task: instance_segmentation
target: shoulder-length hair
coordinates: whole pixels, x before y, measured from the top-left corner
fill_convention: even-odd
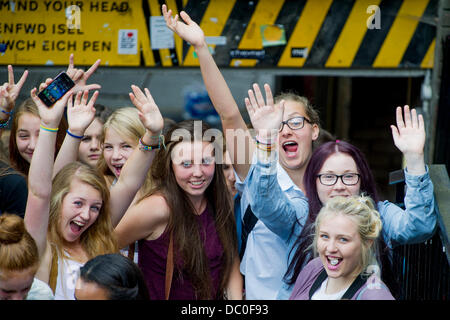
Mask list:
[[[18,128],[18,123],[20,118],[23,114],[28,113],[40,118],[39,112],[36,105],[32,99],[33,98],[28,98],[19,106],[15,112],[15,115],[12,122],[10,135],[9,146],[9,158],[11,166],[18,171],[28,177],[29,166],[31,165],[20,155],[17,146],[16,136]],[[54,158],[58,153],[60,148],[64,140],[68,126],[66,118],[63,116],[59,125],[58,128],[56,143],[55,148],[55,153]]]
[[[230,195],[226,192],[227,187],[222,165],[222,145],[215,145],[224,141],[213,141],[216,159],[214,176],[205,193],[208,203],[212,208],[212,214],[214,218],[216,230],[223,248],[221,280],[217,295],[213,297],[213,291],[208,261],[202,241],[193,205],[188,196],[177,183],[172,164],[172,152],[177,143],[189,141],[199,141],[194,132],[195,122],[201,123],[201,140],[209,142],[206,132],[211,128],[203,121],[186,120],[172,126],[165,136],[165,148],[161,148],[156,154],[151,168],[153,187],[151,191],[146,193],[144,197],[154,194],[161,194],[167,202],[171,212],[167,228],[167,232],[173,232],[175,251],[181,254],[184,265],[177,267],[186,271],[189,276],[198,299],[209,299],[220,298],[228,281],[232,265],[237,253],[236,228]],[[190,133],[185,137],[176,140],[175,136],[180,132]]]
[[[377,203],[379,201],[374,178],[364,154],[355,146],[347,142],[339,140],[326,142],[315,149],[306,168],[303,181],[309,205],[309,211],[307,219],[301,233],[292,249],[290,254],[294,254],[287,271],[285,275],[285,280],[290,284],[295,283],[297,277],[303,267],[312,257],[310,249],[313,239],[313,225],[320,210],[323,206],[319,198],[316,185],[317,177],[324,163],[332,154],[339,153],[343,153],[347,154],[353,158],[356,164],[360,178],[360,191],[372,198]]]
[[[118,251],[118,246],[111,220],[109,206],[109,192],[104,177],[98,173],[95,169],[87,165],[77,161],[63,167],[53,179],[51,195],[48,234],[49,242],[56,247],[58,254],[62,257],[68,257],[64,252],[64,240],[59,226],[62,212],[62,204],[65,197],[70,191],[71,186],[74,181],[78,181],[87,184],[100,192],[102,200],[102,205],[97,220],[86,230],[80,236],[80,242],[88,257],[92,258],[100,254],[113,253]]]

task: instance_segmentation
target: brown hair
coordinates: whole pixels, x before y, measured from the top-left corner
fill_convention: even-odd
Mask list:
[[[319,114],[318,112],[306,97],[302,96],[299,95],[294,92],[288,91],[290,92],[283,92],[276,96],[275,95],[274,102],[278,104],[281,100],[290,101],[301,103],[304,107],[307,118],[312,124],[316,124],[320,127],[320,119]]]
[[[30,165],[20,154],[18,150],[17,145],[16,136],[18,128],[18,123],[21,116],[25,113],[29,113],[40,118],[39,113],[37,107],[32,98],[28,98],[18,107],[12,122],[10,134],[9,147],[9,158],[11,166],[15,168],[18,171],[28,177],[28,173]],[[62,117],[61,121],[58,127],[55,152],[55,158],[64,140],[68,126],[66,118]]]
[[[63,243],[63,238],[60,233],[59,224],[61,217],[62,204],[65,197],[70,192],[71,183],[76,180],[89,185],[100,192],[102,200],[102,205],[97,220],[85,231],[81,234],[80,239],[83,248],[90,259],[100,254],[113,253],[118,251],[118,246],[116,238],[114,236],[114,230],[111,223],[109,205],[109,190],[106,185],[104,177],[93,168],[80,162],[74,162],[63,167],[53,179],[51,195],[48,234],[48,239],[56,248],[60,256],[64,256]]]
[[[39,265],[39,255],[37,246],[34,240],[25,227],[23,219],[16,215],[3,213],[0,217],[0,269],[3,271],[19,271],[32,268],[32,271],[36,272]]]
[[[158,193],[164,197],[171,211],[167,231],[173,231],[174,243],[177,252],[181,253],[184,264],[183,268],[189,275],[198,299],[211,299],[220,298],[229,279],[231,268],[237,252],[237,237],[233,211],[229,194],[224,191],[227,187],[221,161],[216,161],[214,176],[204,195],[212,209],[216,230],[223,248],[221,280],[217,293],[217,297],[212,296],[212,285],[209,266],[196,219],[193,205],[184,191],[177,183],[173,169],[171,156],[175,145],[187,139],[172,140],[173,134],[176,130],[185,130],[190,133],[190,141],[194,142],[194,120],[186,120],[172,126],[165,136],[165,148],[158,151],[151,167],[152,178],[154,185],[153,189],[143,197]],[[203,140],[209,127],[203,120],[201,130]],[[215,150],[221,151],[223,147],[219,146]],[[215,158],[223,156],[215,153]]]

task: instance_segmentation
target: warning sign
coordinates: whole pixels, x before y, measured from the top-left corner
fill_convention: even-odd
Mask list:
[[[0,1],[0,64],[29,65],[66,65],[69,53],[74,53],[77,58],[77,65],[90,65],[100,57],[103,65],[137,66],[141,65],[140,48],[149,48],[150,41],[140,1],[71,1],[30,0],[26,1]],[[150,50],[146,50],[147,52],[143,54],[146,65],[153,65],[154,61]]]

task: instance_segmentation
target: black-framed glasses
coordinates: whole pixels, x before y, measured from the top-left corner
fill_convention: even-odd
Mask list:
[[[297,130],[302,128],[304,127],[305,121],[309,123],[311,123],[309,120],[302,116],[298,116],[285,120],[287,121],[282,121],[280,125],[279,132],[281,132],[282,131],[285,124],[291,129],[293,130]]]
[[[338,178],[340,178],[343,184],[348,186],[352,185],[356,185],[359,181],[360,177],[360,174],[356,173],[348,173],[341,175],[327,173],[325,174],[321,174],[317,175],[321,184],[328,186],[336,185]]]

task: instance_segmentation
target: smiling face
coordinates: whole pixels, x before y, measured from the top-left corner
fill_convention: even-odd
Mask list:
[[[341,175],[347,173],[359,173],[357,166],[353,158],[349,154],[337,152],[332,154],[327,158],[319,172],[319,174],[324,174],[328,173],[332,174]],[[361,182],[360,179],[356,185],[345,185],[339,177],[335,185],[329,186],[322,184],[317,176],[316,181],[317,194],[320,200],[323,205],[331,198],[338,196],[342,196],[346,197],[359,194]]]
[[[103,203],[101,195],[99,191],[88,184],[83,182],[76,178],[71,181],[69,193],[64,198],[62,204],[62,212],[59,226],[61,235],[65,241],[71,243],[79,241],[81,234],[89,228],[97,219]]]
[[[319,226],[317,242],[317,251],[324,267],[329,277],[338,279],[344,283],[350,282],[361,272],[361,252],[362,244],[356,223],[349,217],[339,213],[330,213],[324,217]]]
[[[0,300],[25,300],[29,291],[31,288],[36,270],[36,268],[32,267],[30,268],[18,271],[10,271],[6,272],[0,271]]]
[[[117,131],[112,128],[108,128],[105,134],[105,138],[103,148],[103,155],[106,163],[108,167],[117,179],[119,177],[122,169],[124,165],[127,160],[131,155],[133,151],[137,146],[138,142],[126,137],[121,136]]]
[[[284,124],[283,129],[279,134],[279,161],[282,166],[287,169],[297,169],[306,166],[312,152],[312,141],[317,139],[319,132],[318,124],[310,124],[306,120],[302,129],[293,130]],[[305,108],[302,103],[290,100],[285,100],[284,109],[283,122],[294,117],[302,116],[309,120],[306,114]]]
[[[78,159],[83,162],[91,166],[91,167],[95,167],[99,158],[101,154],[101,140],[102,130],[103,124],[96,117],[86,130],[79,146]]]
[[[31,159],[38,140],[40,128],[40,119],[39,117],[28,112],[24,112],[18,120],[17,132],[16,133],[16,143],[19,154],[29,163],[31,162]]]
[[[194,204],[199,200],[203,199],[206,190],[210,184],[214,176],[215,170],[215,161],[212,144],[208,142],[197,142],[193,143],[189,142],[180,142],[173,148],[172,155],[172,166],[177,183],[187,194],[191,199]]]

